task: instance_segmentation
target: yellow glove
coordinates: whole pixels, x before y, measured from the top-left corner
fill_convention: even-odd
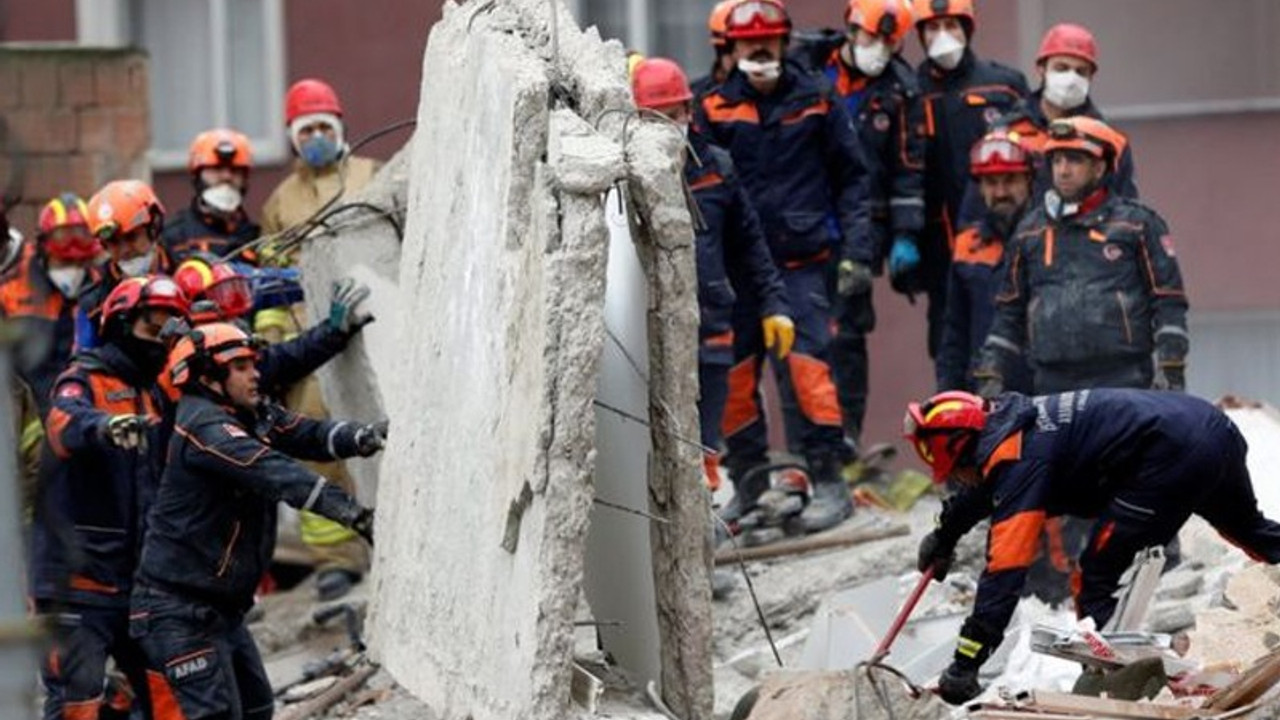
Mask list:
[[[767,349],[774,351],[778,359],[784,359],[789,354],[794,343],[795,331],[793,321],[786,315],[773,315],[764,318],[762,322],[765,345]]]

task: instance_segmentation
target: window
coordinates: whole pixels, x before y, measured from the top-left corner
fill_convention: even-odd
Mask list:
[[[712,57],[706,34],[706,20],[716,0],[578,0],[574,6],[580,24],[584,27],[596,25],[604,39],[617,38],[627,46],[652,56],[669,57],[681,63],[692,79],[703,74],[710,65]]]
[[[148,51],[151,61],[149,66],[152,140],[151,163],[157,170],[185,167],[188,146],[197,133],[213,127],[230,126],[248,135],[253,143],[255,163],[276,163],[287,157],[283,128],[284,61],[282,0],[79,0],[77,7],[81,42],[140,46]]]
[[[1188,390],[1207,399],[1216,399],[1227,394],[1280,406],[1280,311],[1193,312],[1189,316],[1189,329],[1191,336],[1191,352],[1188,362]]]
[[[1280,4],[1270,0],[1219,0],[1209,3],[1197,0],[1023,0],[1018,3],[1022,29],[1021,46],[1025,66],[1030,68],[1042,32],[1057,22],[1074,22],[1092,29],[1099,43],[1100,65],[1095,96],[1107,117],[1119,119],[1139,119],[1280,109],[1280,46],[1273,41],[1280,32]]]

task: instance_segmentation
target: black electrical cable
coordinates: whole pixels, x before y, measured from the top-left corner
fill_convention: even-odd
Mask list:
[[[779,668],[785,667],[778,648],[775,642],[746,567],[745,562],[742,558],[739,545],[736,538],[725,521],[713,510],[710,515],[723,529],[733,545],[735,552],[735,558],[745,582],[759,622],[765,634],[775,660]]]

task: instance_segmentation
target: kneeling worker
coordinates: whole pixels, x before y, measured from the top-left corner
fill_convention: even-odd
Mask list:
[[[1116,610],[1119,579],[1141,549],[1168,544],[1192,513],[1201,516],[1229,541],[1260,562],[1280,563],[1280,525],[1260,512],[1246,465],[1247,443],[1230,419],[1207,401],[1180,393],[1127,389],[1093,389],[1036,397],[1006,393],[989,402],[965,392],[949,391],[908,407],[903,430],[939,482],[950,480],[962,488],[945,503],[937,528],[920,545],[919,568],[934,568],[935,579],[946,577],[958,540],[983,519],[991,517],[986,567],[981,577],[973,611],[962,626],[954,660],[940,678],[941,696],[954,705],[979,695],[978,670],[1000,644],[1016,605],[1046,519],[1062,515],[1096,518],[1075,581],[1077,613],[1103,627]]]
[[[149,679],[153,703],[174,700],[186,718],[271,718],[275,701],[258,651],[244,623],[256,586],[269,564],[276,536],[277,501],[341,522],[372,543],[373,511],[291,458],[327,460],[376,454],[384,445],[387,425],[311,420],[261,400],[255,342],[246,332],[229,322],[197,326],[178,341],[170,353],[168,371],[181,394],[166,466],[150,518],[131,604],[131,635],[140,641],[151,667]]]

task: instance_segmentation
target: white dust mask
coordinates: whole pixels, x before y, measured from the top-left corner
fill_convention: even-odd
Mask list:
[[[877,77],[881,75],[889,62],[891,54],[886,44],[881,40],[877,40],[872,44],[865,46],[854,44],[854,63],[860,72],[870,77]]]
[[[759,81],[772,81],[778,79],[781,73],[781,66],[780,62],[776,60],[762,61],[754,61],[747,58],[743,58],[738,61],[737,66],[739,70],[748,75],[751,79]]]
[[[122,260],[118,262],[119,269],[124,276],[129,277],[138,277],[146,274],[151,270],[155,255],[154,247],[144,254],[140,256],[126,260]]]
[[[220,183],[204,189],[201,194],[201,200],[207,205],[213,209],[223,213],[232,213],[240,208],[243,198],[241,191],[233,185],[226,183]]]
[[[1064,110],[1071,110],[1083,105],[1087,98],[1090,87],[1090,80],[1070,70],[1065,71],[1047,71],[1045,75],[1044,98],[1055,106]]]
[[[943,31],[938,33],[929,45],[927,52],[929,58],[935,63],[946,70],[951,70],[958,66],[962,59],[966,45],[963,41],[956,39],[952,33]]]
[[[50,269],[47,274],[51,282],[59,291],[62,295],[68,298],[75,298],[86,275],[86,269],[82,266],[68,266]]]

